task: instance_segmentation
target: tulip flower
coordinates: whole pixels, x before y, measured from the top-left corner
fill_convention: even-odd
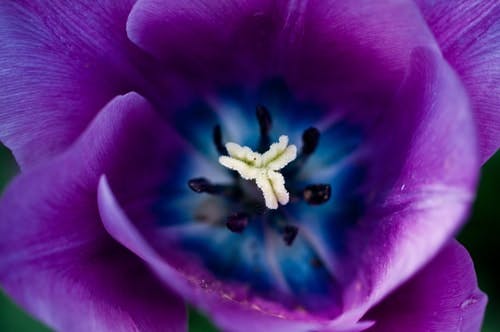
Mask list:
[[[52,328],[64,331],[186,331],[186,303],[206,313],[224,331],[479,331],[487,298],[478,288],[472,262],[465,249],[452,238],[466,219],[474,195],[480,167],[500,146],[500,60],[499,56],[500,8],[492,1],[218,1],[196,0],[80,1],[6,0],[0,3],[0,140],[11,149],[22,170],[0,199],[0,285],[18,304]]]

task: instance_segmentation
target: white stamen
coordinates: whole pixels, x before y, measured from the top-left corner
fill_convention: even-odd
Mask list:
[[[278,209],[278,202],[282,205],[286,205],[289,201],[289,194],[285,187],[285,180],[282,174],[278,172],[297,157],[297,149],[295,145],[288,145],[289,140],[287,135],[281,135],[277,143],[273,143],[268,150],[262,154],[253,151],[247,146],[241,146],[235,143],[227,143],[226,146],[229,156],[223,156],[219,157],[219,163],[225,167],[238,172],[241,177],[246,180],[255,180],[257,185],[263,194],[266,206],[270,209]]]

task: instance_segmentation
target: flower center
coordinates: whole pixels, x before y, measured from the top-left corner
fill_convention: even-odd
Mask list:
[[[345,271],[338,269],[339,263],[350,248],[350,232],[364,212],[366,193],[365,187],[367,162],[363,151],[364,135],[362,129],[327,106],[296,97],[281,79],[273,79],[252,87],[223,87],[189,103],[173,115],[172,121],[185,141],[178,157],[170,162],[164,185],[158,188],[161,195],[153,208],[166,241],[162,241],[168,248],[177,249],[168,251],[179,268],[203,283],[215,281],[232,298],[243,299],[246,295],[279,302],[287,307],[333,315],[342,307],[342,299],[338,291],[338,281],[345,276]]]
[[[233,184],[215,184],[204,178],[195,178],[188,181],[188,185],[193,192],[222,196],[228,199],[232,204],[240,209],[232,212],[226,219],[226,226],[231,232],[240,233],[244,231],[248,224],[251,217],[255,215],[271,215],[264,219],[277,220],[285,220],[289,219],[277,209],[291,202],[304,201],[310,205],[319,205],[327,202],[331,195],[331,186],[327,184],[312,184],[301,188],[296,183],[296,177],[309,157],[316,149],[319,142],[320,134],[316,128],[311,127],[304,131],[302,137],[302,149],[298,154],[296,145],[289,144],[289,138],[285,135],[281,135],[276,143],[270,145],[271,139],[269,135],[272,123],[272,118],[266,107],[258,105],[256,109],[256,115],[260,131],[260,137],[256,152],[247,146],[241,146],[233,142],[223,143],[222,130],[219,124],[213,128],[213,140],[215,147],[219,154],[219,163],[232,172]],[[286,223],[279,228],[283,239],[288,246],[292,244],[298,233],[298,227]],[[291,193],[285,186],[285,178],[291,185]]]

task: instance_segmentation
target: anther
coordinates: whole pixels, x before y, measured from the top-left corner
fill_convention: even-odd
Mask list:
[[[302,137],[303,144],[302,145],[301,151],[297,159],[292,163],[288,169],[283,172],[286,177],[295,177],[300,171],[304,166],[310,155],[314,153],[317,148],[319,142],[320,134],[319,130],[313,127],[311,127],[303,132]]]
[[[288,225],[284,227],[283,232],[283,239],[286,245],[291,246],[293,243],[298,233],[298,229],[296,226],[290,225]]]
[[[320,136],[320,133],[317,128],[311,127],[304,131],[302,138],[303,143],[302,150],[302,154],[307,155],[313,154],[318,145]]]
[[[270,140],[269,133],[271,129],[272,125],[272,119],[270,114],[268,110],[265,106],[259,105],[256,108],[256,116],[259,124],[260,132],[259,152],[264,152],[270,144]]]
[[[220,124],[213,127],[213,141],[216,148],[220,156],[221,155],[227,155],[227,151],[222,141],[222,132]]]
[[[303,193],[303,197],[306,202],[311,205],[318,205],[322,204],[326,202],[330,199],[331,193],[331,186],[327,184],[319,184],[315,185],[309,185],[304,189]]]
[[[221,192],[222,189],[221,186],[215,185],[208,181],[207,179],[203,178],[195,178],[188,181],[188,185],[190,189],[197,193],[206,193],[215,194]]]
[[[227,219],[226,224],[226,225],[228,229],[232,232],[236,233],[240,233],[245,229],[248,224],[248,215],[245,213],[241,212],[230,215]]]

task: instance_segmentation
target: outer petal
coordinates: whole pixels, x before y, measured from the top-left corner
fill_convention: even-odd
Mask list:
[[[127,32],[132,41],[164,63],[172,70],[180,72],[190,80],[210,84],[244,80],[249,84],[254,81],[276,76],[285,76],[288,84],[307,94],[321,95],[327,100],[350,93],[367,93],[372,90],[373,95],[398,84],[408,63],[411,49],[418,46],[438,47],[413,1],[284,1],[280,0],[210,1],[205,0],[183,1],[139,0],[133,7],[127,23]]]
[[[366,185],[368,192],[366,213],[353,227],[346,241],[349,253],[344,256],[339,263],[344,274],[341,278],[346,285],[344,309],[355,315],[379,301],[417,271],[435,255],[465,220],[474,195],[479,170],[472,117],[465,93],[454,73],[440,55],[426,49],[418,49],[413,52],[412,66],[391,110],[386,113],[387,119],[381,120],[371,139],[374,165],[371,169]],[[397,139],[388,140],[387,135]]]
[[[486,296],[478,288],[477,282],[472,261],[465,248],[455,241],[448,245],[427,265],[416,275],[368,313],[366,317],[375,321],[375,325],[367,331],[379,331],[383,332],[400,331],[416,332],[421,331],[438,331],[443,332],[452,331],[469,332],[480,331],[487,300]]]
[[[0,77],[2,89],[0,96],[0,140],[12,150],[17,160],[23,168],[65,148],[79,135],[98,111],[114,96],[134,89],[144,84],[134,65],[140,57],[138,49],[128,41],[125,31],[125,21],[134,0],[118,1],[107,0],[55,1],[35,0],[6,0],[0,2]]]
[[[117,98],[107,105],[85,133],[67,152],[33,168],[13,181],[0,202],[0,282],[5,291],[30,312],[53,328],[65,331],[182,331],[186,329],[186,314],[183,302],[163,287],[137,258],[111,239],[106,233],[99,220],[96,191],[99,175],[105,172],[116,177],[142,156],[144,146],[155,147],[151,132],[159,121],[145,100],[135,93]]]
[[[484,163],[500,146],[500,3],[495,0],[417,0],[428,23],[440,45],[445,57],[457,71],[463,80],[470,96],[477,123],[478,123],[482,162]]]

